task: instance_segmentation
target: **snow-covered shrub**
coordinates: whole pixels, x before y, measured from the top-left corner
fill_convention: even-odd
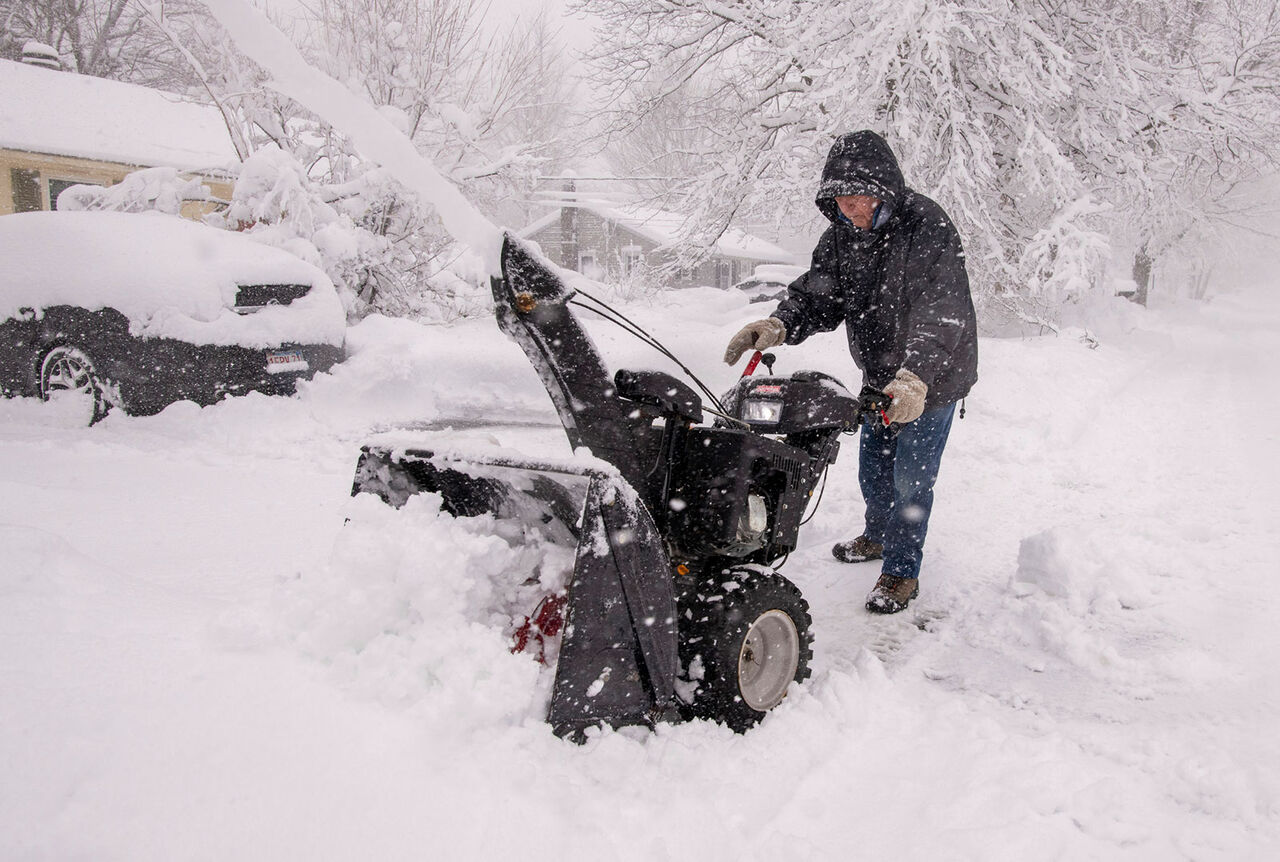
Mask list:
[[[217,202],[211,191],[199,177],[185,177],[172,167],[155,167],[129,173],[121,182],[109,187],[85,184],[70,186],[57,197],[56,208],[61,211],[102,211],[135,212],[157,211],[173,215],[180,214],[183,204],[189,202]]]
[[[642,261],[634,262],[628,272],[605,277],[603,281],[612,297],[625,302],[645,302],[655,299],[665,288],[665,271],[661,268],[651,266]]]
[[[384,239],[387,245],[382,264],[369,270],[360,298],[369,308],[386,314],[432,321],[446,321],[488,313],[491,304],[486,274],[448,235],[438,219],[382,167],[364,171],[354,181],[327,187],[335,209],[351,218],[360,228]]]
[[[448,269],[457,254],[411,196],[380,169],[365,170],[341,185],[314,184],[297,158],[275,146],[257,151],[243,163],[228,209],[209,219],[217,225],[244,232],[255,239],[285,249],[324,269],[336,283],[354,317],[374,312],[433,320],[448,320],[485,310],[484,292]]]
[[[385,252],[386,241],[367,231],[361,231],[350,217],[342,214],[324,200],[324,191],[309,180],[303,167],[293,156],[277,148],[266,148],[255,153],[244,162],[234,186],[231,202],[225,210],[209,217],[208,222],[222,228],[244,232],[255,240],[284,249],[324,269],[343,295],[349,311],[360,311],[358,297],[368,270],[377,264]]]

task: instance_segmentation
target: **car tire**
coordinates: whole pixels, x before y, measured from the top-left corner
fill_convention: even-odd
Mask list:
[[[57,345],[46,352],[40,363],[39,382],[40,397],[44,400],[49,401],[72,395],[77,406],[72,408],[73,414],[84,417],[84,424],[91,426],[105,417],[112,407],[118,403],[117,387],[99,371],[97,366],[87,353],[72,345]]]
[[[812,653],[811,619],[807,603],[796,586],[781,575],[767,568],[740,566],[704,580],[682,597],[679,610],[681,674],[685,717],[718,721],[741,733],[759,722],[769,710],[782,701],[791,683],[809,678]]]

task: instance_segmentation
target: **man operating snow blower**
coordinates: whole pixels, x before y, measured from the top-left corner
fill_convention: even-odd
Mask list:
[[[869,130],[840,136],[828,153],[815,205],[832,222],[815,247],[810,270],[789,286],[788,293],[771,317],[747,325],[730,340],[724,361],[734,365],[747,350],[801,343],[812,334],[845,325],[851,354],[867,383],[893,398],[880,421],[867,421],[861,431],[859,481],[866,506],[865,529],[857,538],[836,544],[831,551],[838,561],[853,563],[883,558],[882,574],[865,602],[869,612],[898,613],[918,594],[918,579],[936,477],[957,402],[965,397],[977,378],[976,321],[959,234],[938,203],[907,188],[894,154],[884,139]]]

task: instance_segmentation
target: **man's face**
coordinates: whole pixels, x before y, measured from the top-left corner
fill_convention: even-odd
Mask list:
[[[847,195],[845,196],[838,196],[834,199],[841,213],[857,227],[866,230],[871,229],[875,209],[881,201],[874,197],[862,195]]]

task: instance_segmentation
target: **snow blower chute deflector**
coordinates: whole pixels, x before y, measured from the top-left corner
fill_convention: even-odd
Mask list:
[[[817,481],[835,457],[840,433],[857,427],[867,407],[830,376],[802,371],[788,377],[743,377],[715,426],[704,426],[702,398],[686,384],[664,372],[619,370],[613,378],[570,306],[583,298],[508,234],[502,248],[502,277],[491,280],[499,327],[520,345],[544,382],[574,450],[585,446],[596,458],[547,460],[471,455],[425,448],[364,447],[352,493],[373,492],[396,507],[418,491],[440,492],[445,510],[458,517],[492,513],[541,527],[557,521],[578,542],[548,719],[557,734],[579,737],[588,726],[642,724],[684,716],[710,717],[743,731],[782,699],[790,682],[806,679],[811,655],[808,607],[795,586],[767,566],[794,549],[802,516]]]

